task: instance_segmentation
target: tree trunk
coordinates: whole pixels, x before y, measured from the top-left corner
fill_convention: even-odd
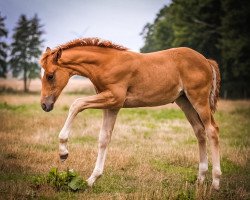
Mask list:
[[[28,92],[27,79],[27,71],[25,66],[24,69],[24,78],[23,76],[24,84],[24,92]]]
[[[245,87],[243,90],[243,94],[245,101],[247,98],[247,91]]]
[[[223,98],[226,99],[227,99],[227,89],[224,90]]]
[[[30,87],[31,81],[30,77],[27,82],[27,86],[28,90],[28,92]]]

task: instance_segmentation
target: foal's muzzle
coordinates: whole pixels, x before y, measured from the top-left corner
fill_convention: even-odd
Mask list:
[[[41,104],[42,109],[46,112],[48,112],[52,110],[53,110],[54,104],[54,97],[52,96],[48,96],[50,97],[44,97],[46,98],[42,99]]]
[[[52,110],[53,110],[54,103],[49,104],[43,103],[41,103],[41,106],[44,111],[48,112]]]

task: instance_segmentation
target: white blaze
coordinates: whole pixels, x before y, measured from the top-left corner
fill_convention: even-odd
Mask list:
[[[45,70],[41,67],[41,79],[44,75]]]

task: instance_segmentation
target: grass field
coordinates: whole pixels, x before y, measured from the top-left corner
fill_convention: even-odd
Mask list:
[[[59,162],[58,149],[58,135],[66,117],[69,106],[78,95],[63,93],[52,112],[48,113],[43,112],[39,103],[39,94],[19,94],[0,93],[0,199],[210,199],[250,199],[250,164],[249,160],[250,150],[249,146],[250,120],[250,101],[221,101],[215,117],[219,124],[220,130],[222,176],[220,192],[210,191],[211,177],[211,164],[205,184],[200,188],[195,183],[198,166],[198,149],[197,142],[192,130],[183,113],[174,105],[155,108],[122,109],[117,121],[109,148],[104,174],[93,187],[76,193],[69,191],[57,191],[45,184],[39,187],[34,187],[34,177],[47,174],[51,167],[56,166],[59,170],[76,169],[86,180],[93,170],[97,153],[97,140],[103,112],[99,110],[87,110],[79,114],[74,122],[69,144],[69,159],[63,163]]]

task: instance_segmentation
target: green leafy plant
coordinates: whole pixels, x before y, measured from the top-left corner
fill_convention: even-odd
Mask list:
[[[88,186],[86,181],[76,172],[72,169],[71,170],[67,169],[66,171],[58,171],[58,168],[54,167],[50,169],[49,173],[45,176],[39,176],[34,178],[33,183],[36,187],[37,188],[41,186],[41,185],[48,184],[53,187],[57,190],[63,190],[65,191],[72,190],[70,191],[86,190]]]

